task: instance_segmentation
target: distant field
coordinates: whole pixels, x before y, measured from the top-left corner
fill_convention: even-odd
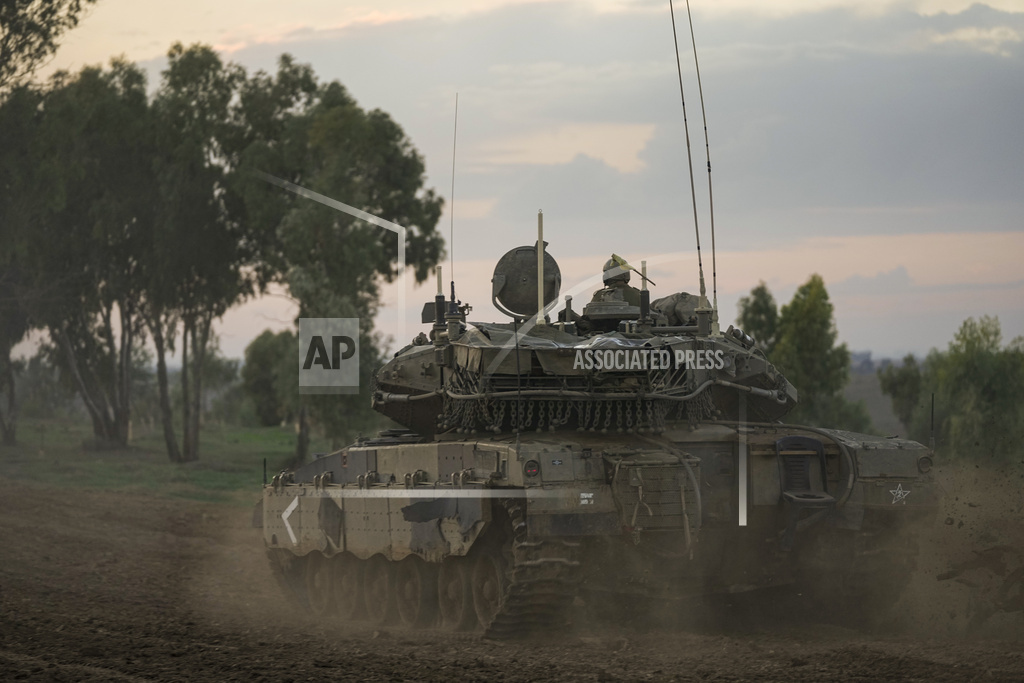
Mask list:
[[[855,401],[864,401],[875,433],[884,436],[899,435],[903,437],[907,437],[907,431],[896,416],[892,409],[891,399],[882,392],[877,374],[872,372],[862,374],[854,373],[850,375],[850,380],[843,393],[848,400]]]
[[[154,493],[163,496],[214,502],[251,503],[262,483],[264,458],[270,476],[283,469],[295,448],[295,435],[293,429],[277,427],[252,428],[211,425],[204,428],[200,440],[200,460],[182,465],[169,462],[160,429],[149,430],[135,438],[128,449],[96,450],[86,446],[92,435],[90,426],[84,423],[53,420],[21,420],[18,429],[18,446],[0,448],[0,477],[11,480],[24,480],[61,487],[71,486],[112,490]],[[313,452],[329,450],[329,444],[316,442],[311,445]]]
[[[129,449],[97,450],[86,447],[93,433],[86,422],[24,419],[19,422],[17,447],[0,447],[0,477],[10,480],[23,480],[60,487],[70,486],[110,490],[154,493],[163,496],[213,502],[233,502],[249,505],[262,483],[264,458],[270,476],[284,468],[295,448],[294,429],[281,427],[251,428],[212,424],[204,427],[200,441],[200,460],[183,465],[169,463],[159,427],[137,430]],[[906,434],[892,411],[889,398],[883,395],[876,374],[853,374],[844,393],[849,400],[865,400],[875,432],[882,435]],[[328,452],[331,444],[315,440],[311,445],[311,452]]]

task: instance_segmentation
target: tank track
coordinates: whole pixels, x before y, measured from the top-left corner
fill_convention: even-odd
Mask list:
[[[580,563],[578,559],[579,542],[562,539],[529,540],[523,507],[520,501],[503,501],[511,525],[510,538],[502,548],[511,561],[506,573],[507,583],[501,607],[493,620],[484,630],[484,638],[504,640],[547,633],[563,628],[568,624],[570,612],[581,578]]]
[[[522,500],[505,500],[496,511],[498,518],[487,539],[479,541],[470,557],[478,558],[486,552],[501,560],[503,578],[500,602],[492,619],[483,629],[482,637],[494,640],[509,640],[546,634],[563,628],[568,624],[572,606],[581,581],[580,542],[557,538],[531,541],[528,536]],[[303,609],[311,609],[303,572],[307,559],[280,549],[268,549],[267,554],[272,574],[286,594],[290,594]]]

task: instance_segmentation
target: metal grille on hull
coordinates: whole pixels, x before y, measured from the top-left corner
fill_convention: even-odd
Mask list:
[[[686,510],[691,528],[695,531],[699,520],[698,498],[684,466],[623,465],[616,474],[613,484],[613,492],[620,506],[623,524],[627,526],[646,529],[684,529],[683,500],[685,494]],[[695,480],[700,481],[699,464],[691,464]]]

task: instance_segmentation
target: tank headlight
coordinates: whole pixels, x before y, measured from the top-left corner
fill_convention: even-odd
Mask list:
[[[524,465],[524,472],[527,477],[535,477],[539,475],[540,471],[540,463],[535,460],[528,460]]]
[[[927,456],[921,456],[917,462],[919,471],[922,473],[926,473],[930,471],[933,466],[933,462],[931,457]]]

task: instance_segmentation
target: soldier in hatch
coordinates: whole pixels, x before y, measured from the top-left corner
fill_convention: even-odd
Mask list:
[[[579,330],[585,333],[614,331],[622,320],[637,320],[640,316],[641,291],[630,285],[630,270],[637,270],[614,253],[611,258],[605,262],[602,275],[604,287],[594,292],[591,301],[584,309],[582,317],[574,312],[560,311],[559,320],[576,322]],[[667,321],[666,315],[653,304],[648,312],[649,320],[656,326],[665,325]],[[643,274],[638,271],[638,275],[643,278]]]
[[[641,313],[641,293],[639,289],[629,285],[631,271],[636,269],[619,256],[614,254],[603,266],[603,281],[605,286],[594,293],[590,303],[584,308],[583,319],[580,328],[586,332],[607,332],[614,331],[622,320],[639,320]],[[665,317],[652,307],[648,312],[648,319],[656,325],[664,325]],[[642,279],[643,274],[637,271]]]
[[[593,294],[592,302],[610,302],[621,301],[630,306],[640,307],[640,290],[629,285],[630,270],[636,270],[619,256],[613,254],[605,264],[603,270],[604,287]],[[656,325],[682,325],[695,324],[695,310],[699,303],[699,297],[682,291],[651,302],[650,316]]]
[[[595,292],[592,298],[592,302],[623,301],[631,306],[640,307],[640,291],[636,288],[629,285],[631,268],[621,259],[614,256],[604,263],[603,274],[604,288]]]

